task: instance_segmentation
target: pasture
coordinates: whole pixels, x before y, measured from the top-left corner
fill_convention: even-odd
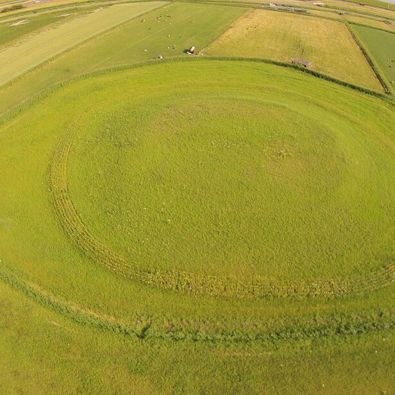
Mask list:
[[[0,85],[4,84],[31,69],[93,36],[101,33],[154,8],[164,5],[164,2],[153,2],[149,3],[138,3],[127,5],[117,5],[107,8],[98,8],[89,15],[82,16],[79,18],[51,29],[47,30],[40,35],[27,38],[14,46],[7,47],[0,50],[2,62],[0,65]]]
[[[395,132],[395,111],[392,96],[382,93],[373,71],[345,24],[332,20],[250,9],[244,5],[143,2],[108,6],[92,14],[91,2],[58,23],[55,16],[66,11],[48,5],[28,22],[36,26],[8,36],[0,50],[9,59],[0,65],[4,80],[0,94],[0,393],[19,393],[254,394],[311,394],[390,393],[394,391],[395,265]],[[307,55],[320,75],[289,66],[289,57]],[[185,53],[193,44],[198,50],[194,56]],[[262,58],[285,62],[276,65]]]
[[[51,13],[42,15],[32,18],[24,18],[22,17],[15,20],[7,21],[0,24],[0,47],[22,37],[26,34],[39,31],[41,29],[49,26],[55,23],[59,23],[75,15],[75,13],[67,15],[63,17],[64,13],[60,12],[61,13]]]
[[[344,24],[324,19],[260,10],[255,10],[243,16],[233,24],[232,28],[227,31],[216,41],[204,50],[204,54],[219,56],[238,56],[271,59],[291,63],[293,59],[303,59],[312,63],[312,69],[316,70],[348,82],[365,86],[369,88],[378,90],[382,89],[372,70]]]
[[[358,25],[352,25],[352,28],[360,39],[362,43],[366,48],[369,54],[370,54],[378,69],[383,75],[387,82],[390,89],[394,92],[395,88],[395,34]]]
[[[0,113],[8,110],[20,102],[29,98],[52,85],[94,70],[127,64],[132,64],[157,59],[160,54],[166,58],[170,57],[185,56],[184,50],[192,45],[202,48],[208,45],[226,30],[233,20],[246,11],[242,8],[219,6],[209,6],[198,4],[179,4],[175,3],[153,11],[139,18],[133,19],[68,51],[55,59],[42,65],[29,73],[23,75],[12,83],[0,89],[1,94],[4,100],[0,101]]]

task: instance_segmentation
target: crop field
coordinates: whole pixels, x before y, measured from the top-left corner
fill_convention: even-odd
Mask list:
[[[352,25],[352,27],[375,62],[380,72],[382,72],[391,90],[395,91],[395,34],[358,25]]]
[[[379,90],[381,87],[369,65],[344,24],[332,21],[310,17],[292,15],[284,13],[275,13],[271,11],[256,10],[243,16],[223,35],[203,52],[209,55],[224,56],[236,56],[264,58],[282,61],[291,63],[293,59],[301,59],[311,62],[313,69],[346,81]]]
[[[0,48],[2,79],[0,94],[0,393],[179,394],[390,394],[394,392],[395,298],[395,108],[393,96],[381,91],[372,66],[374,51],[363,53],[345,24],[320,18],[248,9],[244,5],[141,2],[107,6],[94,13],[86,9],[58,22],[38,13],[36,29],[21,31]],[[315,66],[309,71],[290,64],[289,56],[308,56]],[[314,30],[321,39],[307,40]],[[185,52],[195,45],[194,56]],[[54,9],[53,19],[63,10]]]

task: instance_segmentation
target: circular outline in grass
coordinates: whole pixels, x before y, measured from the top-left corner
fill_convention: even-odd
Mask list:
[[[85,225],[78,214],[69,194],[67,175],[67,169],[70,150],[73,144],[73,135],[68,135],[61,142],[55,153],[50,168],[50,185],[56,214],[63,228],[70,239],[82,252],[94,261],[124,277],[144,283],[166,289],[183,292],[231,297],[283,297],[296,296],[300,297],[315,296],[339,296],[353,293],[361,293],[384,287],[392,283],[395,278],[395,264],[390,264],[370,272],[345,279],[321,280],[308,283],[296,283],[279,284],[260,278],[255,278],[244,282],[233,276],[221,277],[203,275],[182,271],[171,271],[145,270],[131,267],[125,258],[112,250],[95,237]]]

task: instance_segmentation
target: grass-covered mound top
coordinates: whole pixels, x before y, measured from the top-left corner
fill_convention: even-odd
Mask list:
[[[61,180],[69,190],[66,204],[73,208],[65,214],[72,219],[65,231],[87,250],[97,247],[98,261],[103,247],[107,258],[113,253],[117,262],[133,269],[185,272],[218,276],[237,276],[241,281],[259,277],[292,282],[348,277],[390,264],[394,254],[392,218],[394,213],[395,173],[393,137],[390,126],[394,116],[385,103],[340,87],[329,90],[328,83],[270,66],[241,62],[198,61],[159,65],[80,81],[69,86],[45,101],[53,112],[61,111],[55,131],[62,139],[67,155],[55,156],[53,168],[66,168]],[[379,109],[382,114],[379,124],[375,115]],[[80,237],[80,232],[90,232],[86,239]]]

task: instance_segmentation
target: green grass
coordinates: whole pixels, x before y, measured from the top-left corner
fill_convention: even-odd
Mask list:
[[[359,25],[352,25],[352,28],[366,48],[369,54],[372,58],[378,68],[379,72],[381,72],[393,93],[395,89],[395,34]]]
[[[392,353],[395,343],[394,335],[390,331],[374,335],[295,342],[289,346],[285,344],[244,346],[240,345],[203,344],[190,341],[182,342],[140,340],[112,334],[80,325],[31,302],[0,282],[2,328],[0,366],[1,377],[0,388],[2,393],[24,393],[31,394],[49,392],[53,394],[74,393],[125,393],[140,394],[217,393],[221,392],[258,394],[263,393],[309,393],[340,394],[359,393],[364,394],[384,392],[391,393],[394,387],[392,372],[395,368]]]
[[[392,3],[385,2],[378,0],[361,0],[363,1],[355,0],[348,0],[349,2],[359,4],[359,5],[363,4],[368,5],[373,7],[382,8],[386,8],[384,9],[395,11],[395,5]]]
[[[51,85],[93,70],[117,65],[138,63],[157,58],[160,54],[166,58],[185,55],[184,50],[192,45],[202,48],[206,46],[222,34],[233,20],[246,11],[242,8],[219,6],[211,6],[196,4],[172,4],[162,9],[154,10],[140,18],[132,20],[105,34],[95,38],[64,54],[52,61],[22,76],[10,85],[0,90],[3,99],[0,103],[0,113],[25,100]]]
[[[302,59],[312,63],[311,69],[315,70],[348,82],[377,90],[383,90],[374,73],[346,27],[343,23],[325,19],[260,10],[248,13],[235,22],[229,30],[203,52],[208,55],[221,56],[238,56],[271,59],[290,63],[295,59]]]
[[[359,270],[361,263],[371,268],[384,265],[393,252],[391,245],[391,221],[380,207],[390,202],[395,193],[391,181],[395,163],[388,162],[394,151],[382,152],[383,148],[355,132],[352,125],[336,120],[337,129],[332,128],[333,117],[326,118],[319,110],[315,115],[310,106],[307,111],[301,110],[289,99],[282,105],[265,101],[260,91],[234,83],[231,90],[204,89],[204,78],[196,76],[196,88],[188,76],[192,88],[169,93],[175,81],[149,83],[133,84],[133,94],[138,100],[104,89],[95,96],[102,101],[100,114],[95,107],[92,115],[87,111],[73,127],[87,134],[76,136],[80,141],[71,153],[70,188],[71,198],[84,223],[96,235],[139,267],[151,267],[161,270],[197,271],[204,274],[291,279],[333,277]],[[144,92],[154,91],[156,83],[162,93],[145,99]],[[121,108],[113,96],[124,103]],[[388,235],[387,243],[383,243],[383,235]],[[360,180],[359,187],[354,184],[356,179]],[[185,72],[179,78],[186,79]]]
[[[70,237],[59,225],[48,188],[48,169],[58,142],[68,129],[78,132],[77,151],[70,158],[70,192],[77,209],[91,232],[110,248],[123,254],[130,243],[129,262],[138,267],[144,264],[138,254],[152,258],[147,268],[154,267],[164,271],[183,270],[194,273],[213,274],[220,278],[235,274],[245,281],[255,272],[279,286],[291,282],[303,289],[303,284],[322,279],[353,277],[392,262],[393,250],[390,224],[393,207],[393,159],[391,126],[393,122],[393,107],[380,100],[289,70],[257,63],[201,61],[194,63],[166,64],[106,75],[95,79],[84,79],[63,89],[6,123],[2,129],[1,184],[12,185],[1,197],[3,234],[0,241],[4,264],[31,275],[32,281],[73,302],[102,309],[112,315],[132,319],[135,310],[146,314],[177,316],[183,312],[192,319],[192,297],[176,295],[138,285],[102,270],[70,243]],[[226,141],[220,139],[221,124],[230,125],[219,115],[218,122],[207,112],[212,125],[210,140],[201,128],[202,140],[189,139],[180,132],[185,128],[198,128],[206,109],[201,102],[202,97],[228,114],[237,113],[231,105],[243,105],[251,119],[229,117],[235,125]],[[231,321],[253,310],[256,319],[267,317],[269,302],[251,300],[225,306],[221,301],[209,299],[199,307],[199,316],[212,316],[219,308]],[[252,208],[259,223],[271,216],[281,225],[283,238],[279,238],[276,226],[268,220],[266,238],[237,200],[240,196]],[[262,111],[268,111],[278,120],[279,106],[281,102],[288,112],[289,133],[284,135],[269,120],[261,119]],[[101,151],[106,145],[112,153],[127,137],[126,154],[137,143],[142,153],[150,151],[152,170],[137,154],[126,157],[124,149],[105,158]],[[140,111],[149,96],[159,112],[151,119],[164,120],[156,143],[153,123],[151,140],[146,116],[151,110]],[[158,247],[161,255],[153,256],[152,237],[145,249],[141,242],[152,233],[155,226],[163,241],[180,243],[181,249]],[[202,184],[207,191],[208,205],[202,198],[199,191],[188,179],[194,172],[200,184],[208,173],[213,184]],[[271,249],[284,242],[295,256],[289,258],[286,251],[276,250],[283,261],[273,254],[274,263],[260,246],[262,242]],[[97,139],[93,133],[98,124],[103,132],[108,128],[108,121],[119,132],[111,140]],[[162,159],[175,142],[168,128],[180,136],[179,156],[173,152],[175,163]],[[148,146],[142,146],[133,133],[134,116],[139,117]],[[174,101],[176,97],[182,100],[178,109],[185,114],[172,126],[164,109],[175,112]],[[221,189],[229,190],[214,172],[212,167],[230,183],[237,199],[218,194]],[[97,177],[96,172],[100,170],[105,174],[118,159],[125,164],[110,177]],[[168,194],[166,213],[172,221],[161,222],[162,201],[157,202],[161,194]],[[223,163],[238,166],[232,171],[226,166],[216,166],[210,141],[216,147]],[[218,201],[221,197],[235,210],[223,224],[224,213]],[[131,187],[140,173],[145,175],[147,189]],[[277,303],[271,312],[288,318],[296,314],[286,306],[280,315]],[[259,197],[261,204],[253,201],[259,194],[262,183],[273,194]],[[268,152],[257,162],[257,153],[266,140]],[[194,111],[180,105],[186,98],[197,107]],[[312,314],[317,305],[303,302],[307,313]],[[192,239],[189,245],[183,239],[177,225]],[[136,222],[127,213],[119,215],[124,209],[135,210]],[[356,312],[347,303],[339,307],[349,314]],[[242,261],[237,250],[231,248],[234,241],[245,254]],[[205,240],[196,230],[199,226],[211,236]],[[187,188],[170,190],[173,180]],[[362,306],[373,308],[375,302],[363,299]],[[278,211],[270,199],[277,199],[284,212]],[[296,132],[299,125],[305,131],[299,142]],[[305,167],[307,158],[313,162],[315,171]],[[132,160],[139,160],[139,172],[128,171],[136,166]],[[113,206],[116,193],[123,203]],[[188,249],[193,260],[186,260],[184,249]],[[333,176],[329,183],[324,177],[329,170]],[[293,213],[298,213],[288,226],[286,221]],[[123,191],[116,181],[131,186]],[[297,92],[304,89],[304,101],[300,100]],[[291,244],[296,237],[299,241],[299,250]],[[303,243],[303,237],[312,240],[311,246]],[[277,156],[281,149],[292,155]],[[239,139],[245,142],[241,145],[229,144]],[[191,152],[193,145],[200,149],[199,154]],[[93,295],[101,288],[100,301]],[[261,180],[258,173],[264,173],[269,179]],[[161,188],[154,179],[166,181]],[[376,118],[377,111],[382,114],[379,125]],[[185,155],[191,155],[190,163],[184,162]],[[284,193],[275,195],[275,185]],[[259,259],[247,254],[248,247]],[[240,173],[248,177],[240,184]],[[88,142],[96,140],[95,151]],[[189,219],[192,231],[184,226]],[[347,108],[352,117],[342,115]],[[119,221],[119,229],[109,214]],[[300,175],[294,173],[293,166],[300,170]],[[338,310],[337,303],[327,308]],[[300,208],[295,204],[297,196],[300,200]],[[245,231],[236,233],[238,225]],[[319,229],[332,229],[326,234]],[[240,127],[245,121],[249,129]],[[179,172],[184,163],[185,174]],[[219,261],[215,266],[211,255]],[[260,137],[259,130],[268,131]],[[336,224],[332,219],[336,210]]]
[[[394,103],[290,68],[254,61],[187,57],[182,50],[194,44],[200,50],[218,37],[245,10],[235,7],[178,3],[148,12],[55,57],[0,89],[0,113],[13,107],[12,112],[0,116],[0,307],[0,393],[210,393],[305,393],[309,394],[390,393],[395,389],[393,352],[395,320],[393,220],[395,214]],[[110,66],[108,71],[77,77]],[[150,64],[113,68],[146,61]],[[177,55],[183,59],[165,61]],[[155,61],[160,53],[166,60]]]
[[[28,38],[18,45],[8,47],[2,50],[2,62],[0,66],[0,85],[8,82],[29,70],[95,35],[99,34],[148,11],[165,4],[164,2],[152,2],[148,3],[138,3],[126,5],[117,5],[107,8],[99,9],[89,15],[83,16],[46,31],[35,37]]]
[[[0,46],[10,44],[14,41],[30,33],[36,33],[42,29],[51,25],[60,24],[78,15],[81,12],[73,10],[72,12],[64,12],[64,11],[48,13],[38,14],[36,16],[25,18],[22,17],[11,21],[0,23]],[[16,24],[19,22],[24,22],[20,24]]]

